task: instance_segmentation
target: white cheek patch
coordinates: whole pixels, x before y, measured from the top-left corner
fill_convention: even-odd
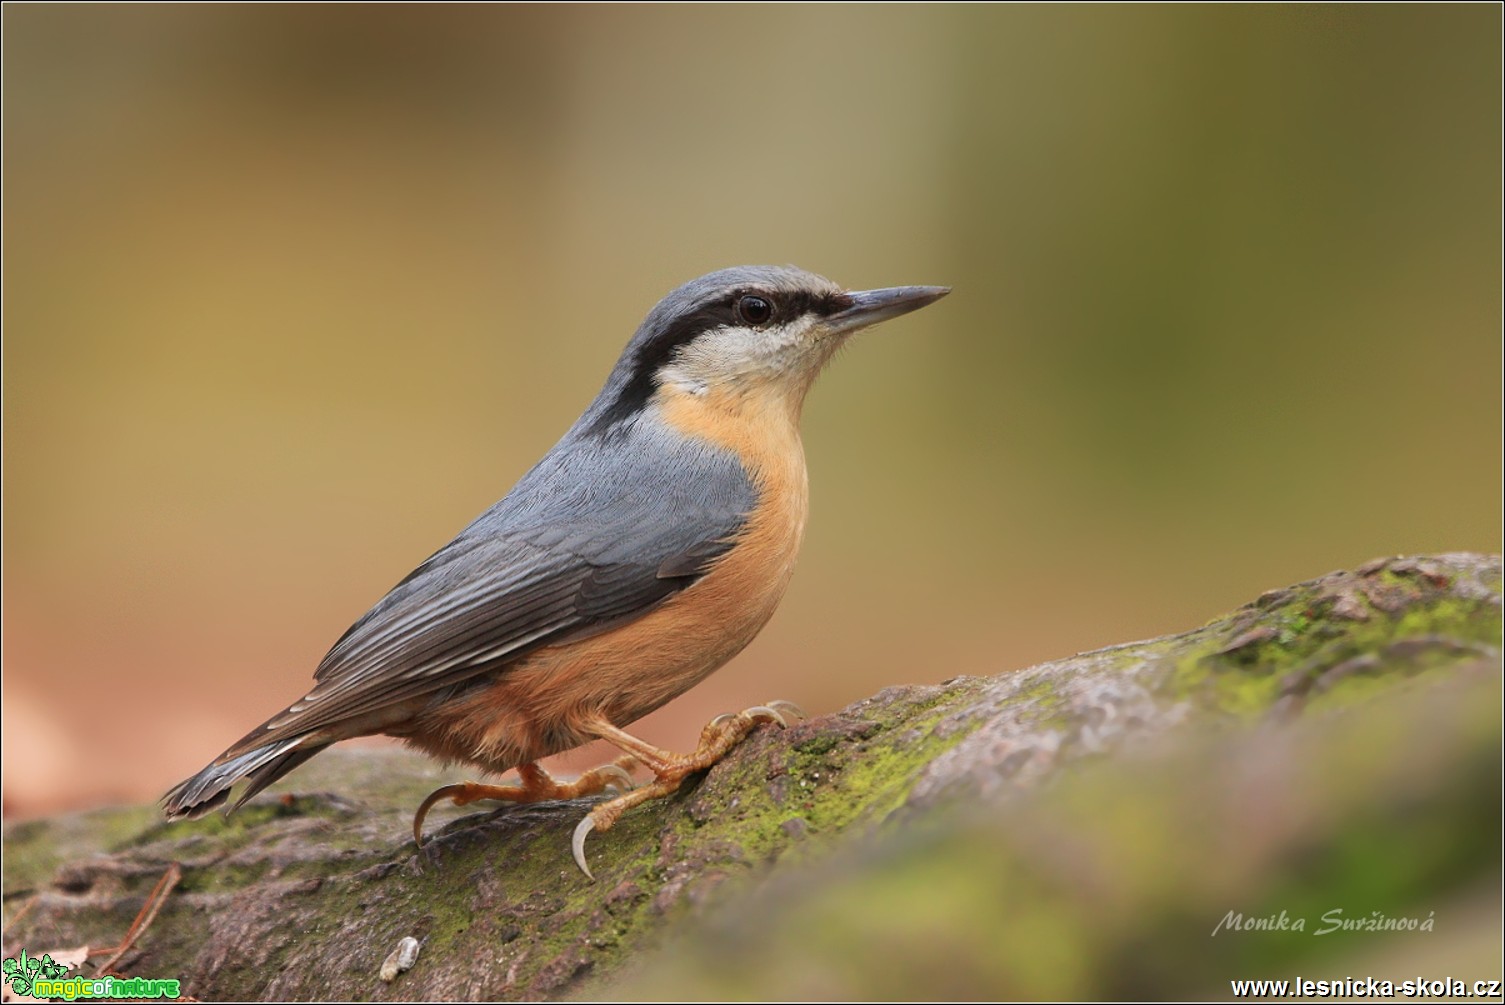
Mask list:
[[[688,393],[703,394],[711,387],[756,380],[777,379],[817,371],[825,357],[813,332],[813,318],[803,317],[786,324],[764,329],[728,326],[704,333],[678,351],[674,359],[660,370],[660,381],[672,383]]]

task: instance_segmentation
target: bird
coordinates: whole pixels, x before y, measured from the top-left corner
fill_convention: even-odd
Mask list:
[[[457,783],[432,792],[415,813],[412,835],[421,848],[427,810],[445,799],[462,806],[480,799],[522,803],[597,795],[611,788],[620,794],[596,804],[578,824],[570,842],[577,866],[591,879],[584,841],[645,800],[670,795],[691,775],[712,766],[757,726],[803,716],[792,702],[771,702],[711,720],[690,754],[665,752],[625,728],[690,689],[743,650],[771,618],[790,580],[808,516],[808,479],[800,431],[802,406],[815,377],[855,332],[934,303],[951,290],[940,286],[907,286],[855,291],[793,266],[739,266],[710,273],[679,286],[657,303],[631,337],[596,398],[553,448],[501,499],[411,572],[345,632],[316,666],[313,687],[163,796],[167,819],[193,818],[226,801],[234,785],[247,783],[227,813],[334,742],[383,733],[448,763],[464,763],[497,775],[516,768],[518,784]],[[569,783],[551,778],[538,761],[597,739],[615,746],[623,755]],[[645,767],[653,779],[634,789],[630,771]]]

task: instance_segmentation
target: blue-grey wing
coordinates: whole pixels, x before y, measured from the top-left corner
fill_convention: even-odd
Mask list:
[[[505,664],[537,648],[640,615],[694,582],[732,546],[754,504],[757,493],[733,455],[705,444],[679,440],[645,422],[606,452],[595,441],[567,438],[508,495],[422,564],[345,633],[320,663],[312,691],[227,751],[223,757],[381,711],[485,673],[504,672]]]

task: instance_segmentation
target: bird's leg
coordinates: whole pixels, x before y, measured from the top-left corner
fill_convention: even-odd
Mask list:
[[[588,878],[595,879],[587,866],[584,850],[585,838],[594,830],[607,830],[628,810],[648,800],[672,794],[688,776],[712,767],[757,726],[768,721],[786,727],[789,720],[806,718],[798,706],[786,701],[775,701],[737,713],[718,716],[704,727],[696,750],[688,754],[671,754],[603,721],[590,723],[590,731],[626,752],[631,757],[656,775],[653,781],[594,807],[576,828],[571,843],[576,862]]]
[[[443,786],[426,797],[416,812],[413,824],[414,841],[421,847],[423,843],[422,824],[427,814],[434,805],[448,798],[457,806],[464,806],[478,800],[495,800],[519,803],[574,799],[599,793],[609,785],[625,791],[633,788],[629,771],[638,763],[635,757],[628,755],[584,773],[573,782],[559,782],[536,763],[530,762],[517,767],[521,784],[493,785],[470,781]]]

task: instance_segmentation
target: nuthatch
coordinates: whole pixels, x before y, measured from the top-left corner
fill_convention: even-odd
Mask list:
[[[757,725],[796,708],[773,702],[708,724],[693,754],[666,753],[622,729],[691,688],[742,650],[770,619],[788,584],[807,518],[807,475],[798,425],[805,395],[821,368],[853,332],[930,304],[950,291],[925,285],[848,293],[822,277],[790,267],[738,267],[703,276],[673,291],[650,312],[620,357],[601,392],[558,444],[503,498],[412,572],[342,636],[316,669],[314,688],[164,796],[167,818],[194,817],[225,800],[232,784],[249,782],[230,810],[332,743],[365,734],[387,734],[431,755],[500,773],[517,767],[522,784],[499,786],[470,782],[442,787],[423,802],[414,820],[414,837],[421,845],[423,815],[443,798],[462,806],[479,798],[525,802],[598,794],[609,784],[629,791],[592,809],[573,835],[574,857],[588,876],[583,844],[591,829],[606,830],[631,806],[675,791],[688,775],[710,767]],[[627,755],[568,784],[553,780],[536,762],[599,738]],[[649,768],[655,780],[633,790],[627,768]]]

